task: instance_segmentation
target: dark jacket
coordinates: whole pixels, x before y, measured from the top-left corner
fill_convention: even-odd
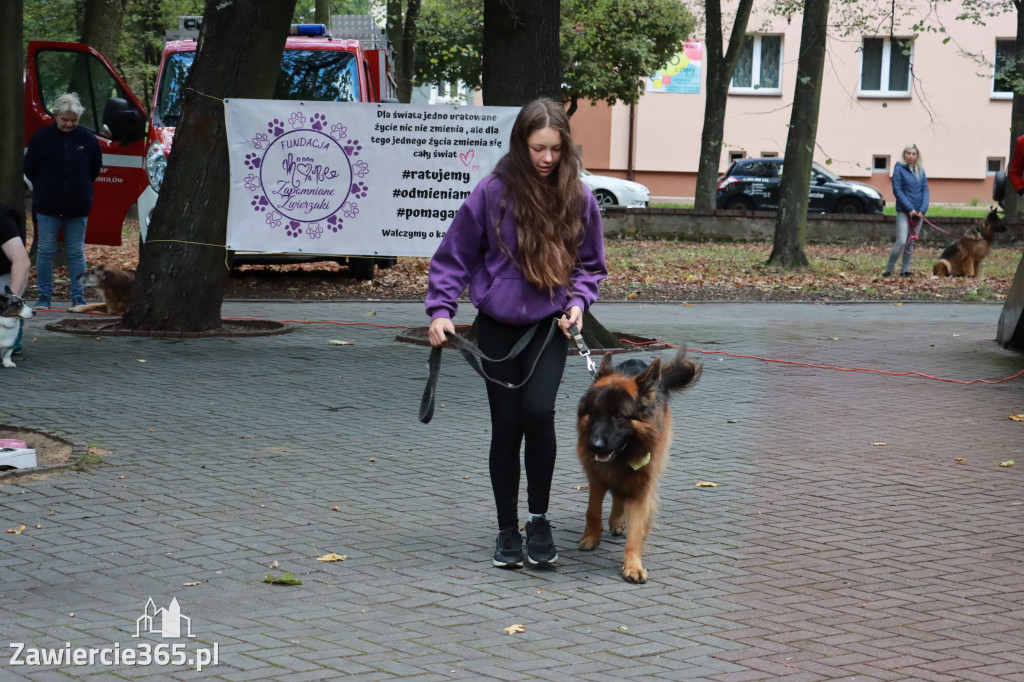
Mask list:
[[[895,163],[892,179],[892,186],[896,201],[896,212],[907,213],[914,210],[926,214],[929,204],[929,190],[926,176],[923,170],[918,177],[905,163]]]
[[[98,143],[91,132],[79,125],[69,133],[62,133],[55,122],[36,133],[30,140],[24,162],[24,172],[33,185],[33,208],[36,213],[60,217],[83,217],[89,214],[93,201],[93,183],[98,176],[102,165],[102,154]]]
[[[510,199],[500,224],[496,224],[501,213],[504,184],[497,176],[489,175],[480,182],[459,210],[436,251],[430,264],[426,311],[431,318],[454,317],[457,309],[456,300],[468,284],[470,300],[477,309],[506,324],[525,325],[554,316],[558,312],[577,304],[585,313],[598,297],[600,281],[607,276],[604,254],[602,225],[598,204],[588,189],[582,187],[581,215],[583,234],[578,250],[579,261],[570,276],[571,288],[555,287],[554,296],[526,280],[515,260],[518,256],[517,231]],[[498,242],[504,241],[506,249]]]

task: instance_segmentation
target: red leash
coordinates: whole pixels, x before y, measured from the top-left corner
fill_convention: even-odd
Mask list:
[[[953,234],[940,228],[922,216],[921,220],[933,228],[943,233],[953,237],[957,236]]]

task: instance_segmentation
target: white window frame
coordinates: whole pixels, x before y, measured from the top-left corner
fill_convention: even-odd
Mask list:
[[[883,43],[880,70],[880,90],[863,90],[864,74],[864,42],[862,41],[859,79],[858,84],[859,96],[865,98],[910,98],[913,81],[914,51],[915,41],[910,37],[895,37],[896,41],[909,41],[911,53],[908,59],[908,81],[907,90],[889,90],[889,75],[891,60],[892,39],[887,36],[865,36],[863,40],[874,39],[881,39]]]
[[[1010,39],[996,38],[996,44],[995,53],[993,61],[993,67],[992,86],[991,99],[998,100],[1013,100],[1014,92],[1008,92],[996,91],[996,65],[999,55],[998,44],[1005,42],[1012,44],[1015,43],[1015,39],[1011,38]]]
[[[872,173],[883,173],[888,175],[890,171],[890,166],[891,158],[889,155],[877,154],[872,156]],[[876,160],[884,160],[884,168],[876,168]]]
[[[1005,157],[987,157],[986,162],[986,176],[992,176],[999,172],[1005,172]],[[997,161],[999,165],[998,170],[990,170],[988,166],[993,161]]]
[[[778,96],[782,95],[784,55],[784,34],[748,34],[744,38],[749,37],[753,39],[752,51],[751,86],[747,87],[737,87],[730,81],[729,94]],[[760,87],[761,61],[761,42],[762,36],[779,37],[779,85],[775,88]]]

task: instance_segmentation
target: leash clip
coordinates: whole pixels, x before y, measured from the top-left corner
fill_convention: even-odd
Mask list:
[[[570,326],[569,331],[581,357],[585,359],[588,370],[593,378],[597,378],[597,367],[592,358],[590,349],[587,346],[576,324]]]

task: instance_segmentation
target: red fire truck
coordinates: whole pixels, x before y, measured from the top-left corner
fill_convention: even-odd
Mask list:
[[[201,17],[180,17],[178,32],[169,32],[159,70],[149,113],[103,54],[86,44],[31,41],[28,46],[24,103],[26,144],[35,132],[55,120],[48,106],[64,92],[78,92],[85,109],[79,124],[93,131],[102,149],[104,165],[95,184],[94,207],[90,215],[87,243],[119,246],[126,213],[137,203],[143,238],[156,201],[181,112],[186,78],[195,58]],[[333,25],[344,37],[331,36],[323,25],[294,25],[285,46],[273,99],[328,101],[396,102],[391,54],[383,30],[376,27],[370,16],[335,17]],[[373,259],[352,259],[358,277],[373,276]]]

